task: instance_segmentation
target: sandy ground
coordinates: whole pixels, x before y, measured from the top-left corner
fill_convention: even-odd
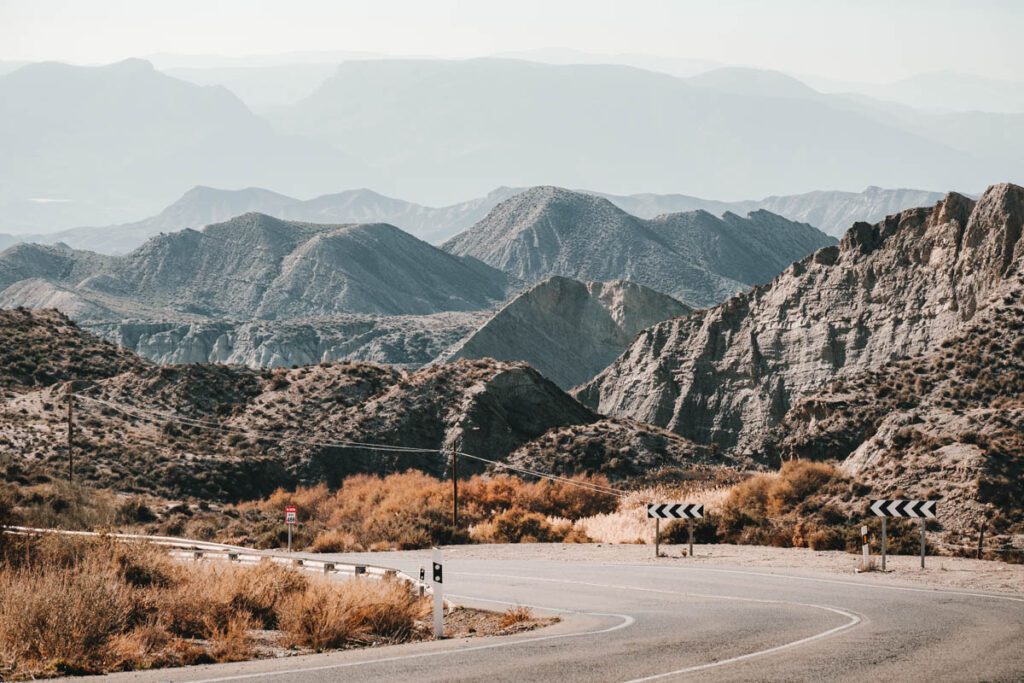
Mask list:
[[[507,559],[575,562],[582,561],[624,564],[655,564],[673,566],[695,565],[721,568],[754,569],[775,573],[819,575],[824,574],[857,578],[862,581],[893,585],[919,585],[951,589],[963,589],[1024,595],[1024,565],[951,557],[927,556],[925,569],[920,569],[920,556],[887,556],[887,572],[856,572],[861,556],[838,551],[813,551],[808,549],[726,545],[694,545],[694,557],[686,558],[687,545],[660,545],[665,557],[655,558],[653,545],[618,544],[525,544],[447,546],[444,551],[451,557],[494,560]],[[876,564],[881,559],[874,554]]]

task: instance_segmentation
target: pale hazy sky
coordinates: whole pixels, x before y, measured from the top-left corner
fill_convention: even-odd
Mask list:
[[[950,70],[1010,80],[1024,80],[1024,60],[1018,46],[1024,27],[1024,0],[503,0],[367,0],[362,2],[331,0],[0,0],[0,60],[55,60],[97,64],[156,53],[243,55],[309,50],[354,50],[399,55],[462,57],[546,47],[563,47],[599,53],[642,53],[763,67],[846,80],[891,81],[919,72]]]

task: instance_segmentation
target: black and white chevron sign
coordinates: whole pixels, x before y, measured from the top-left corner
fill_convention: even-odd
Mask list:
[[[693,503],[667,503],[663,504],[647,504],[647,514],[648,518],[676,519],[699,519],[704,517],[703,504]]]
[[[873,515],[883,517],[926,518],[934,518],[936,514],[936,501],[918,500],[907,500],[895,499],[893,500],[872,500],[869,509]]]

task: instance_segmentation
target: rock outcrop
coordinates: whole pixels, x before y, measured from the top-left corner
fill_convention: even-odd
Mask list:
[[[340,361],[362,361],[416,367],[426,364],[451,347],[487,320],[490,312],[464,312],[416,316],[338,316],[307,320],[230,322],[203,321],[193,322],[120,322],[83,324],[84,328],[159,364],[210,363],[238,364],[254,368],[272,368]]]
[[[749,286],[768,281],[791,262],[835,240],[808,225],[794,223],[762,211],[744,218],[728,213],[722,219],[705,212],[665,215],[647,221],[626,213],[602,197],[551,187],[533,187],[501,203],[481,222],[442,245],[452,254],[477,259],[523,282],[535,283],[556,275],[582,280],[604,281],[626,279],[670,295],[691,306],[712,305]]]
[[[628,350],[605,371],[577,392],[578,398],[601,413],[655,423],[702,443],[715,443],[738,452],[760,453],[766,433],[781,421],[796,402],[827,387],[833,379],[846,373],[877,370],[899,359],[930,352],[988,305],[995,305],[1023,256],[1024,188],[1006,184],[990,187],[978,201],[952,193],[934,207],[904,211],[875,225],[855,223],[837,247],[827,247],[794,264],[771,283],[735,297],[717,307],[656,325],[642,333]]]
[[[585,283],[557,276],[544,281],[518,296],[443,356],[444,360],[463,358],[489,358],[525,361],[563,388],[570,388],[590,379],[615,359],[641,330],[666,319],[688,314],[692,309],[668,296],[634,283],[623,281]]]

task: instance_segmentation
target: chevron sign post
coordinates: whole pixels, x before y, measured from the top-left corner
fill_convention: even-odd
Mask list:
[[[656,522],[655,537],[655,556],[660,557],[660,519],[688,519],[689,533],[689,556],[693,557],[693,520],[703,518],[704,514],[704,505],[697,503],[665,503],[661,504],[649,503],[647,507],[647,518],[654,518]]]
[[[872,514],[882,518],[882,571],[886,570],[886,544],[887,536],[886,521],[887,517],[906,518],[915,518],[920,520],[921,548],[921,569],[925,567],[926,542],[925,529],[925,519],[936,518],[936,508],[937,502],[926,500],[880,499],[871,501],[869,509]]]

